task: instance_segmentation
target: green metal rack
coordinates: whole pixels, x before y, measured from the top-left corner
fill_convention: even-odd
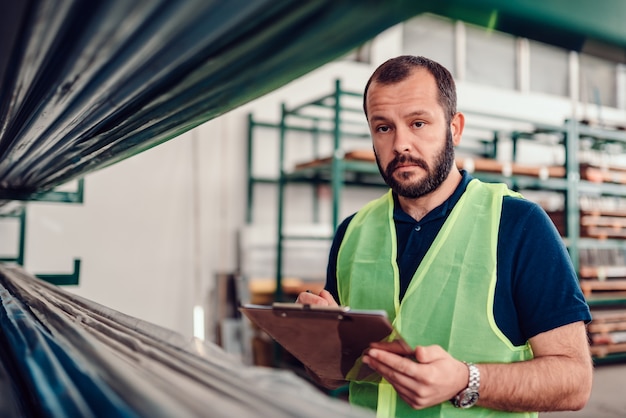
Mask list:
[[[0,214],[0,220],[18,221],[18,231],[17,250],[14,255],[8,256],[0,256],[0,262],[14,262],[20,265],[24,264],[25,243],[26,223],[26,210],[24,206],[20,206],[19,208],[11,210],[10,212]]]
[[[10,193],[5,191],[0,194],[0,199],[5,200],[39,202],[48,202],[78,204],[83,203],[84,191],[84,179],[80,178],[77,182],[76,190],[71,191],[59,190],[52,190],[47,192],[33,193]],[[18,226],[17,249],[14,255],[0,256],[0,262],[5,263],[13,263],[23,266],[25,259],[26,238],[27,224],[27,210],[26,203],[5,212],[0,212],[0,220],[5,220],[18,222]],[[59,273],[36,274],[35,276],[41,279],[56,285],[79,285],[81,259],[73,259],[73,272],[57,274]]]
[[[299,106],[290,108],[282,104],[280,122],[275,124],[257,121],[249,114],[248,149],[248,201],[246,217],[248,224],[253,222],[254,189],[256,183],[269,183],[276,184],[278,188],[277,209],[276,286],[275,300],[283,300],[282,287],[284,245],[286,240],[305,240],[320,239],[331,240],[332,236],[325,237],[302,235],[298,236],[286,235],[284,231],[285,199],[285,190],[288,184],[305,184],[313,187],[313,222],[318,223],[320,219],[320,207],[317,190],[322,185],[329,185],[332,193],[331,223],[333,231],[340,222],[340,199],[344,186],[381,187],[385,186],[379,177],[376,165],[369,162],[345,160],[341,142],[347,138],[369,140],[369,134],[364,120],[360,123],[346,120],[344,116],[347,113],[362,115],[362,109],[345,104],[345,98],[361,98],[360,94],[342,89],[341,82],[336,79],[334,92]],[[252,154],[255,131],[258,127],[276,129],[279,134],[278,159],[280,167],[277,178],[255,177],[252,169],[253,159]],[[332,144],[331,158],[313,166],[289,172],[285,167],[286,151],[289,142],[288,133],[297,132],[306,134],[311,142],[314,159],[321,158],[320,144],[323,139],[331,140]],[[311,108],[318,109],[318,114],[309,113]],[[370,147],[369,142],[364,142],[365,147]],[[347,177],[347,173],[351,174],[352,178]]]

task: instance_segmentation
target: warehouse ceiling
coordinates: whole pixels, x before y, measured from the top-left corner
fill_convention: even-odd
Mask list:
[[[353,0],[223,0],[114,0],[102,1],[60,0],[26,0],[19,2],[0,1],[0,199],[27,199],[35,192],[41,192],[151,148],[266,93],[352,50],[387,28],[420,13],[429,12],[579,51],[597,42],[623,52],[626,47],[626,2],[611,0],[600,2],[584,0]]]

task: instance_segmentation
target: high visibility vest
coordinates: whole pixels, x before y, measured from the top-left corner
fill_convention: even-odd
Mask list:
[[[496,325],[493,310],[496,281],[496,253],[503,196],[521,196],[501,184],[488,184],[474,179],[468,185],[466,190],[451,212],[413,276],[401,303],[399,299],[400,282],[397,261],[397,243],[393,213],[394,205],[391,191],[363,207],[350,222],[338,253],[337,268],[337,281],[340,304],[356,309],[384,309],[394,326],[411,346],[440,345],[456,359],[477,363],[507,363],[532,359],[530,344],[515,347]],[[461,410],[447,402],[422,410],[414,410],[398,396],[392,386],[383,380],[379,383],[350,382],[350,402],[375,409],[380,417],[500,417],[537,417],[538,413],[510,413],[483,408],[476,406],[469,410]]]

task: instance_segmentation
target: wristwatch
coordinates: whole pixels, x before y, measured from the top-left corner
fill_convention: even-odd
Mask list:
[[[468,386],[450,400],[453,405],[458,408],[469,408],[475,405],[479,398],[480,378],[480,373],[478,368],[474,363],[463,362],[468,366],[469,372],[469,379]]]

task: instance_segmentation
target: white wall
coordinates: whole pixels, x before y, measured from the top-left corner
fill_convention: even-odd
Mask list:
[[[264,97],[231,112],[169,142],[88,176],[85,180],[85,202],[81,206],[34,203],[28,205],[28,230],[25,268],[32,273],[68,272],[71,268],[73,258],[82,258],[82,269],[79,286],[70,289],[76,293],[112,308],[188,335],[192,334],[192,309],[195,304],[211,305],[207,298],[217,272],[231,272],[236,266],[237,232],[244,225],[247,116],[249,112],[268,120],[278,121],[281,102],[296,105],[332,91],[339,76],[347,89],[361,91],[374,66],[340,61],[325,66]],[[569,100],[508,92],[462,83],[458,83],[460,109],[472,109],[559,123],[572,112]],[[398,28],[392,28],[374,42],[373,62],[377,64],[400,53]],[[259,221],[271,226],[275,219],[275,196],[267,191],[261,195],[257,208]],[[297,212],[310,210],[307,201],[294,197],[290,203]],[[603,116],[626,119],[620,112],[604,109]],[[266,164],[273,164],[275,150],[267,149]],[[347,205],[346,211],[356,210],[356,205]],[[362,198],[354,195],[354,202]]]

